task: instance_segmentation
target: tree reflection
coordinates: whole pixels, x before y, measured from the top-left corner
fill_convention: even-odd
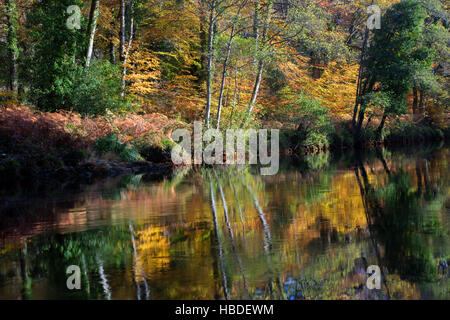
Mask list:
[[[360,188],[369,226],[373,232],[374,247],[380,260],[391,274],[398,273],[403,280],[432,282],[436,280],[437,270],[433,254],[433,248],[430,244],[430,236],[438,236],[442,230],[437,211],[424,210],[420,203],[422,195],[421,178],[418,179],[418,186],[415,191],[411,182],[411,178],[402,168],[392,173],[388,168],[386,162],[379,151],[378,154],[387,175],[386,182],[383,186],[375,186],[371,183],[360,155],[356,157],[356,163],[355,174]],[[426,185],[430,186],[429,175],[423,169],[423,160],[418,160],[416,170],[419,177],[424,173],[428,178],[424,178]],[[384,250],[383,260],[380,255],[377,242],[381,244]],[[433,200],[436,196],[430,197],[430,191],[425,191],[427,201]]]

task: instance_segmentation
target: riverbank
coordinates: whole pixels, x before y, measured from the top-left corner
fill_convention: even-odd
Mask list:
[[[27,181],[31,180],[90,179],[127,174],[136,174],[145,173],[157,177],[170,174],[172,165],[170,159],[170,135],[173,129],[186,126],[183,122],[170,119],[160,114],[151,114],[143,115],[129,114],[122,116],[109,113],[105,116],[83,117],[76,113],[64,111],[53,113],[41,112],[25,105],[0,109],[0,173],[2,184],[8,184],[12,180]]]
[[[13,182],[39,181],[43,182],[80,180],[85,181],[125,175],[145,174],[156,179],[170,175],[174,168],[170,152],[174,143],[170,138],[173,130],[179,128],[191,128],[188,124],[157,113],[141,115],[133,114],[119,115],[108,112],[105,116],[89,117],[81,117],[78,113],[63,111],[52,113],[39,111],[27,106],[16,106],[0,109],[0,168],[1,184],[6,186]],[[333,130],[323,136],[306,136],[298,130],[280,130],[280,148],[281,154],[302,156],[326,151],[339,152],[354,149],[350,123],[341,122],[333,125]],[[381,141],[375,140],[372,126],[364,129],[364,149],[382,145],[394,147],[429,142],[438,142],[446,140],[450,137],[449,132],[420,122],[415,123],[405,122],[401,126],[389,125]]]

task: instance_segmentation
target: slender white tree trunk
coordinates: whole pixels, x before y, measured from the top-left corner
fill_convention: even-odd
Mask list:
[[[220,91],[218,104],[217,121],[216,127],[219,129],[220,125],[222,106],[224,93],[226,78],[228,63],[230,57],[233,40],[234,36],[235,28],[236,24],[233,24],[229,40],[227,46],[227,50],[225,58],[223,65],[222,76]]]
[[[92,0],[91,7],[89,22],[88,29],[89,44],[88,45],[86,57],[86,67],[89,67],[90,65],[91,60],[94,46],[94,41],[96,32],[97,24],[99,13],[99,8],[100,0]]]
[[[212,0],[210,5],[209,26],[208,54],[207,77],[207,100],[206,105],[205,120],[206,126],[209,130],[210,124],[211,103],[212,95],[212,66],[213,62],[214,28],[214,24],[215,20],[214,16],[216,8],[216,0]]]

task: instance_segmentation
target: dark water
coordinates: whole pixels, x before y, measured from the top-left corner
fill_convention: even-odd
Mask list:
[[[77,188],[59,186],[66,191],[26,191],[15,189],[3,191],[0,206],[0,299],[303,299],[450,299],[450,288],[448,263],[450,258],[449,224],[450,218],[449,148],[421,149],[399,152],[382,151],[364,155],[345,155],[332,159],[329,154],[314,155],[302,160],[285,161],[278,175],[265,177],[253,174],[251,168],[223,168],[179,171],[173,179],[148,183],[145,176],[124,177]],[[77,264],[81,271],[81,290],[69,290],[66,285],[66,267]],[[368,265],[378,265],[382,272],[381,290],[369,290],[366,285]]]

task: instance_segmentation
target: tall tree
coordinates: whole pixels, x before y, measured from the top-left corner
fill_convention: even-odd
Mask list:
[[[19,53],[17,33],[18,21],[17,7],[16,6],[15,0],[6,0],[6,8],[7,22],[8,34],[7,36],[9,60],[9,89],[14,93],[12,94],[17,95],[18,87],[18,81],[17,62]]]
[[[254,84],[250,101],[248,105],[248,109],[247,114],[241,126],[245,126],[249,119],[252,113],[256,103],[256,100],[258,96],[261,84],[262,78],[265,62],[262,52],[265,48],[266,43],[268,36],[269,26],[271,21],[273,4],[273,0],[269,0],[267,4],[267,8],[266,9],[264,22],[262,28],[263,28],[261,36],[261,41],[257,42],[258,50],[260,55],[257,59],[257,69],[256,78]]]
[[[119,12],[120,20],[120,28],[119,37],[120,39],[119,50],[120,58],[119,56],[120,61],[123,61],[124,57],[125,49],[125,40],[126,16],[125,18],[126,13],[126,9],[125,0],[120,0],[120,14]]]
[[[129,31],[128,33],[129,37],[125,48],[120,50],[124,50],[122,64],[123,62],[122,73],[122,91],[121,96],[124,97],[125,93],[126,79],[127,69],[127,65],[130,52],[133,41],[135,29],[134,22],[134,8],[135,4],[134,0],[130,0],[129,18],[130,22]],[[122,40],[122,36],[121,34],[121,38]],[[125,44],[122,45],[125,46]]]
[[[238,9],[231,22],[231,29],[229,39],[226,46],[226,51],[225,58],[223,64],[222,75],[221,80],[219,97],[218,102],[216,126],[218,130],[220,127],[221,115],[224,93],[228,65],[231,53],[232,45],[236,34],[236,30],[241,11],[247,3],[247,1],[243,1],[242,3],[238,5]]]
[[[207,75],[207,96],[205,116],[205,123],[207,128],[209,129],[210,125],[211,104],[212,96],[212,77],[213,59],[214,41],[215,33],[214,28],[216,21],[216,12],[217,0],[210,0],[207,2],[209,11],[208,30],[209,37],[208,40],[208,52]]]
[[[89,20],[88,29],[88,45],[86,57],[86,67],[89,67],[91,60],[92,55],[94,46],[94,41],[96,32],[98,16],[99,16],[99,11],[100,0],[92,0],[91,5]]]
[[[430,70],[432,62],[432,49],[420,45],[420,40],[424,31],[425,11],[419,2],[412,0],[405,0],[392,6],[383,16],[383,27],[375,33],[373,41],[368,51],[361,80],[359,96],[360,104],[354,132],[355,144],[359,146],[361,142],[361,130],[367,107],[371,104],[381,107],[383,114],[377,134],[381,135],[387,116],[401,114],[406,110],[406,95],[414,85],[414,79],[418,70]]]

